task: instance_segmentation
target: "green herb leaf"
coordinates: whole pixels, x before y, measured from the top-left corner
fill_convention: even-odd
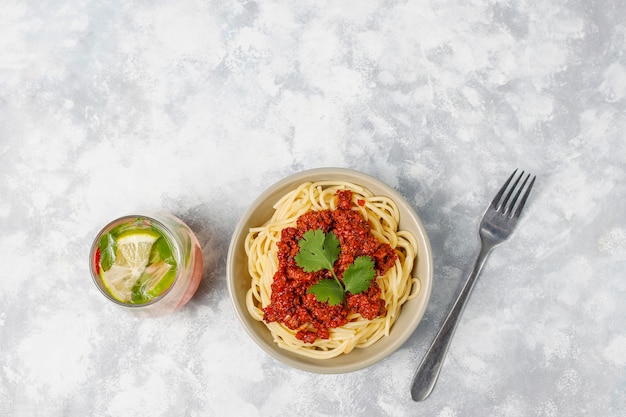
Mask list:
[[[310,230],[304,233],[303,237],[298,243],[300,249],[299,253],[295,256],[295,260],[298,266],[302,267],[305,272],[316,272],[322,269],[333,271],[333,266],[339,256],[341,250],[339,241],[337,237],[333,232],[325,233],[321,230]]]
[[[342,303],[345,295],[343,287],[334,279],[322,279],[308,289],[306,293],[313,293],[316,297],[317,301],[322,302],[327,302],[331,306],[337,305]]]
[[[344,271],[343,280],[346,290],[353,294],[357,294],[368,290],[372,280],[375,276],[374,262],[370,256],[361,256],[356,258],[354,262]]]
[[[332,306],[342,303],[345,299],[345,292],[357,294],[368,290],[375,275],[374,262],[370,256],[358,256],[353,263],[348,266],[343,275],[343,285],[334,272],[334,264],[337,260],[341,251],[339,240],[333,232],[325,233],[320,230],[309,230],[303,234],[302,238],[298,243],[300,250],[295,257],[296,264],[306,272],[315,272],[325,269],[330,271],[334,279],[323,279],[309,288],[306,292],[314,294],[319,302],[327,302]]]
[[[173,257],[171,249],[165,238],[161,236],[156,241],[151,248],[151,252],[149,258],[149,264],[152,264],[161,260],[162,260],[171,265],[175,265],[176,263]]]
[[[114,262],[116,257],[117,242],[111,233],[106,233],[101,239],[99,244],[100,256],[100,267],[105,271],[109,270]]]

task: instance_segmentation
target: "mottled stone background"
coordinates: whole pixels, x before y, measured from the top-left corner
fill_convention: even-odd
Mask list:
[[[0,11],[0,263],[5,267],[0,278],[0,416],[441,416],[626,416],[626,55],[626,4],[622,1],[545,0],[349,1],[34,1],[2,0]],[[372,174],[398,190],[414,205],[429,233],[436,263],[432,298],[421,326],[398,352],[370,368],[343,375],[315,375],[286,367],[261,351],[240,327],[228,297],[225,279],[226,250],[239,216],[262,190],[291,173],[320,166],[348,167]],[[185,219],[199,235],[206,261],[204,280],[194,300],[184,310],[160,320],[132,319],[103,300],[89,278],[88,251],[96,231],[115,216],[146,210],[168,210]],[[468,304],[434,394],[422,404],[410,400],[410,380],[479,250],[476,230],[479,218],[498,186],[516,166],[539,175],[521,224],[512,239],[492,254]]]

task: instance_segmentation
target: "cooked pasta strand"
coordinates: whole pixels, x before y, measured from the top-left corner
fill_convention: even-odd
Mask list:
[[[317,339],[312,343],[304,343],[296,338],[296,332],[277,322],[265,323],[278,346],[300,355],[320,359],[327,359],[351,352],[354,348],[364,348],[389,335],[404,303],[418,295],[421,289],[420,279],[411,275],[417,254],[417,241],[410,232],[398,230],[400,215],[395,202],[387,197],[375,196],[368,190],[355,184],[339,181],[305,182],[285,195],[274,205],[275,213],[265,225],[250,229],[245,241],[245,250],[248,257],[248,269],[252,281],[246,297],[247,310],[255,320],[263,322],[263,308],[270,304],[272,279],[278,268],[277,253],[277,244],[280,240],[282,230],[287,227],[294,227],[299,216],[311,210],[334,210],[336,206],[336,190],[350,189],[353,194],[353,209],[359,211],[371,226],[371,231],[378,240],[391,246],[398,255],[395,266],[389,269],[385,275],[377,278],[386,307],[386,314],[371,320],[366,320],[358,314],[351,314],[347,323],[341,327],[329,329],[329,339]]]

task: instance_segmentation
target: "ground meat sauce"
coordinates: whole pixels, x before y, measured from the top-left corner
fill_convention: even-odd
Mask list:
[[[307,289],[321,279],[332,278],[330,271],[324,270],[308,273],[296,264],[295,257],[299,251],[298,242],[306,231],[319,229],[326,233],[333,231],[339,240],[341,249],[339,257],[334,266],[336,275],[342,281],[343,272],[358,256],[369,256],[374,260],[377,276],[384,275],[395,263],[397,255],[391,246],[380,242],[370,231],[370,225],[359,212],[351,209],[352,192],[348,190],[337,190],[338,201],[336,210],[311,211],[299,217],[296,227],[284,228],[278,246],[278,269],[273,278],[271,301],[269,305],[263,309],[265,322],[279,322],[293,330],[297,330],[297,338],[307,343],[313,343],[317,338],[329,339],[329,329],[346,324],[348,315],[355,312],[367,319],[373,319],[385,313],[385,302],[381,297],[381,289],[373,279],[368,291],[357,294],[346,293],[346,303],[331,307],[327,302],[318,302],[314,294],[306,294]],[[362,200],[358,200],[360,207],[366,203]]]

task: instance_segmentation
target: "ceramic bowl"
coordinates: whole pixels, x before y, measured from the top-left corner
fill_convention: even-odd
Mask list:
[[[362,369],[380,361],[390,355],[403,345],[419,325],[427,306],[431,291],[433,275],[433,263],[430,243],[424,226],[413,208],[397,191],[375,178],[357,171],[341,168],[319,168],[299,172],[279,181],[258,196],[242,216],[236,227],[230,244],[227,261],[227,284],[232,303],[242,325],[256,343],[271,356],[285,364],[308,372],[330,374],[350,372]],[[250,277],[247,267],[247,256],[244,249],[244,240],[250,228],[263,225],[270,219],[274,211],[273,206],[283,195],[294,189],[304,181],[343,180],[365,187],[375,194],[389,197],[395,201],[400,211],[400,229],[411,231],[418,241],[418,255],[412,274],[421,280],[421,290],[417,297],[407,301],[403,306],[400,314],[389,334],[367,348],[355,349],[351,352],[331,359],[315,359],[302,356],[280,348],[273,340],[270,332],[263,323],[255,320],[248,314],[245,300],[247,291],[250,287]]]

